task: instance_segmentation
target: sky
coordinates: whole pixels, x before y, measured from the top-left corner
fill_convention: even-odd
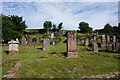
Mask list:
[[[17,15],[21,17],[21,15],[26,22],[27,27],[28,25],[28,29],[38,29],[43,28],[43,25],[44,21],[52,21],[52,23],[56,24],[57,27],[60,22],[63,22],[63,25],[64,29],[69,30],[77,30],[80,22],[84,21],[85,22],[89,23],[90,28],[91,26],[94,30],[96,29],[100,29],[104,28],[105,24],[109,23],[109,24],[113,26],[117,26],[118,24],[118,2],[99,2],[89,2],[85,1],[80,2],[68,1],[64,2],[61,0],[61,2],[53,2],[55,1],[47,2],[37,2],[33,1],[29,2],[7,2],[7,0],[3,2],[2,3],[2,14],[7,15]]]

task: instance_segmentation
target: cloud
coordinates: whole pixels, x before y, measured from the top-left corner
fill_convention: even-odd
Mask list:
[[[118,2],[120,0],[3,0],[1,1],[8,2]]]
[[[24,20],[25,20],[27,25],[28,25],[28,28],[43,28],[43,25],[44,21],[49,20],[53,22],[53,23],[57,25],[61,22],[63,22],[64,29],[74,29],[74,30],[78,29],[79,23],[79,22],[83,21],[88,22],[93,29],[98,29],[103,28],[105,24],[109,23],[113,26],[118,24],[118,10],[118,6],[117,2],[3,2],[3,14],[8,15],[16,15],[23,16]]]

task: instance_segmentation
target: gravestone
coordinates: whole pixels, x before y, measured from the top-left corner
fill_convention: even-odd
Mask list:
[[[39,38],[36,38],[36,44],[39,45]]]
[[[54,38],[54,33],[51,34],[51,39]]]
[[[96,36],[94,36],[94,40],[96,41]]]
[[[50,42],[50,40],[46,37],[44,37],[43,44],[43,50],[49,50]]]
[[[8,42],[9,46],[9,55],[14,55],[18,54],[18,46],[19,42],[17,38],[16,41],[12,40]]]
[[[93,48],[94,52],[98,52],[98,45],[94,40],[93,44]]]
[[[27,39],[27,44],[32,44],[32,39],[33,38],[29,37]]]
[[[113,36],[113,45],[112,50],[115,51],[116,51],[116,36]]]
[[[111,36],[107,36],[106,48],[109,49],[111,49],[110,37]]]
[[[55,45],[55,42],[53,40],[52,44]]]
[[[90,45],[89,44],[88,38],[85,38],[85,41],[84,45],[86,46]]]
[[[110,36],[107,36],[107,43],[110,43]]]
[[[76,48],[76,32],[70,31],[69,31],[67,35],[67,57],[70,58],[78,58],[78,53],[75,51],[77,51]]]
[[[22,45],[26,45],[27,43],[26,38],[24,37],[22,37],[21,42]]]
[[[106,40],[105,35],[100,36],[102,37],[101,40],[101,46],[102,48],[106,48]]]
[[[118,44],[119,42],[118,47],[118,52],[120,52],[120,39],[118,39]]]

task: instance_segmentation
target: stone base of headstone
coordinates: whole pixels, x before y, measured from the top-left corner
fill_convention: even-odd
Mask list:
[[[43,50],[50,50],[47,48],[43,48]]]
[[[9,50],[9,55],[14,55],[18,54],[18,51],[12,50],[10,52]]]
[[[78,53],[76,52],[67,52],[67,57],[70,58],[78,58]]]

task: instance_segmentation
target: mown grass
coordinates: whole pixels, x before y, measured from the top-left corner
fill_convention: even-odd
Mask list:
[[[3,47],[2,53],[3,55],[3,62],[5,61],[14,60],[13,62],[9,63],[3,63],[3,76],[10,68],[10,67],[14,65],[17,61],[28,60],[32,60],[44,58],[47,59],[43,61],[39,61],[23,62],[22,64],[14,77],[17,78],[78,78],[86,76],[101,74],[118,71],[118,64],[120,61],[120,60],[112,57],[105,57],[98,54],[107,54],[116,55],[120,55],[119,53],[115,53],[103,52],[96,53],[92,51],[87,50],[86,47],[82,46],[77,46],[77,51],[79,55],[79,58],[77,59],[69,59],[63,55],[67,52],[66,47],[66,43],[64,43],[60,42],[59,44],[55,45],[50,45],[50,49],[49,51],[45,50],[47,51],[40,50],[42,49],[42,46],[30,47],[19,47],[19,55],[6,55],[6,52],[4,51],[8,51],[8,47]]]

